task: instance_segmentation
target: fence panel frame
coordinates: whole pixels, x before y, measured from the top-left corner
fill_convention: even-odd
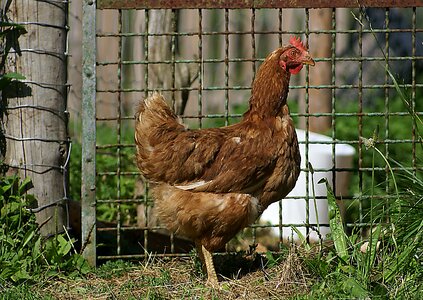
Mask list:
[[[83,147],[82,158],[82,219],[82,236],[83,254],[92,265],[96,264],[96,169],[95,161],[96,157],[96,111],[95,107],[96,99],[96,9],[118,9],[119,11],[127,9],[207,9],[268,8],[354,8],[365,7],[400,8],[423,7],[423,0],[390,1],[386,0],[365,0],[356,2],[345,0],[320,0],[286,1],[282,0],[264,1],[251,0],[247,1],[191,1],[187,0],[169,1],[137,0],[129,0],[125,1],[117,0],[88,0],[83,2],[83,70],[82,143]],[[337,57],[332,57],[328,59],[335,61]],[[413,82],[414,88],[417,83]]]
[[[92,0],[88,0],[83,2],[83,65],[82,72],[83,80],[82,115],[82,156],[81,185],[81,229],[82,251],[83,255],[91,265],[96,266],[96,180],[96,164],[95,162],[96,156],[96,78],[96,3]]]

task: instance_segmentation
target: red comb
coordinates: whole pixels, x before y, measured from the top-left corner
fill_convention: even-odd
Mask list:
[[[291,36],[289,41],[291,45],[292,45],[297,48],[304,51],[308,51],[307,50],[304,45],[300,39],[300,38],[293,36]]]

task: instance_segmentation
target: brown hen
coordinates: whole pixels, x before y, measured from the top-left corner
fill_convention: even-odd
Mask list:
[[[216,283],[217,279],[212,260],[211,252],[221,249],[235,234],[248,225],[253,223],[270,204],[285,197],[294,187],[300,171],[300,154],[293,122],[286,104],[290,75],[299,73],[304,64],[315,65],[307,50],[299,39],[291,38],[289,44],[270,53],[260,67],[253,82],[249,108],[240,123],[222,128],[191,130],[180,124],[177,118],[160,94],[156,93],[141,102],[136,117],[135,137],[137,152],[137,163],[142,175],[152,183],[152,192],[159,219],[171,231],[191,239],[195,242],[201,260],[206,267],[209,282]]]

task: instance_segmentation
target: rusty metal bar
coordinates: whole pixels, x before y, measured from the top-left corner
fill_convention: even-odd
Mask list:
[[[198,32],[193,31],[189,32],[178,31],[176,32],[152,33],[143,32],[123,33],[98,33],[96,37],[112,37],[123,36],[128,37],[147,36],[197,36]],[[392,33],[405,32],[423,32],[423,28],[416,28],[415,30],[407,28],[395,28],[391,29],[387,28],[382,29],[375,28],[371,29],[363,29],[361,33],[383,33],[388,32]],[[232,35],[250,35],[252,31],[238,30],[232,30],[227,32],[225,31],[204,31],[201,33],[203,36],[214,35],[223,35],[227,34]],[[343,29],[335,31],[331,29],[323,30],[309,30],[308,33],[311,34],[330,34],[334,33],[343,34],[350,34],[357,33],[357,30],[353,29]],[[256,30],[254,34],[303,34],[306,32],[303,30],[281,30],[283,29],[277,31],[273,30]]]
[[[331,57],[331,83],[335,88],[331,89],[331,136],[334,141],[336,137],[336,114],[335,116],[336,110],[336,60],[335,62],[336,52],[337,29],[336,22],[336,9],[332,9],[332,15],[331,19],[332,19],[331,29],[336,32],[332,34]],[[335,171],[336,167],[336,163],[335,150],[336,145],[332,143],[332,150],[331,148],[332,156],[332,162],[333,166],[332,173],[332,183],[333,191],[334,195],[337,195],[337,191],[336,182],[337,172]]]
[[[121,145],[121,118],[122,96],[121,90],[117,95],[117,100],[118,104],[116,108],[117,117],[116,124],[117,143]],[[121,253],[121,218],[122,220],[121,212],[121,208],[120,203],[116,203],[117,209],[117,215],[116,224],[117,228],[116,239],[116,243],[117,247],[116,252],[119,256]],[[116,192],[117,200],[121,198],[121,160],[121,148],[119,145],[116,150],[117,158],[117,175],[116,173],[117,181]],[[123,87],[122,79],[122,75],[123,69],[121,62],[122,62],[122,53],[123,37],[120,37],[118,41],[119,46],[118,49],[118,61],[117,84],[119,87]],[[122,10],[118,10],[118,31],[122,33],[122,25],[123,19]]]
[[[362,118],[363,110],[363,61],[359,61],[358,86],[358,114],[359,112],[358,121],[358,135],[363,137],[363,116]],[[358,139],[358,159],[359,191],[360,195],[363,195],[364,175],[362,168],[364,163],[363,160],[363,148],[362,139]],[[359,17],[359,34],[358,38],[359,50],[359,56],[363,58],[363,12],[360,8],[358,19]],[[364,218],[363,213],[363,200],[364,199],[360,198],[359,203],[359,222],[362,223]],[[363,234],[363,229],[360,227],[360,233]]]
[[[354,117],[358,116],[363,117],[373,116],[374,117],[379,116],[383,116],[386,114],[382,112],[358,113],[359,112],[338,113],[312,113],[314,114],[298,113],[292,112],[290,116],[301,117],[307,117],[311,116],[320,117],[326,116],[347,117]],[[198,118],[198,117],[211,119],[216,118],[225,118],[227,114],[204,114],[199,116],[197,115],[181,115],[180,117],[183,119],[187,119]],[[409,112],[388,112],[389,116],[409,116]],[[99,117],[96,121],[116,121],[118,117]],[[98,145],[96,149],[102,149],[109,148],[116,145],[115,144],[111,145]],[[228,114],[228,118],[239,118],[243,115],[234,113],[232,114]],[[132,120],[135,118],[132,116],[122,116],[121,119],[124,120]],[[415,112],[415,116],[423,116],[423,112]],[[124,144],[121,146],[134,146],[134,144]],[[405,141],[404,139],[400,141]]]
[[[146,61],[148,62],[149,56],[149,38],[148,34],[150,30],[149,25],[149,21],[150,19],[148,10],[145,11],[145,16],[144,21],[145,31],[147,34],[147,36],[145,36],[144,45],[144,56]],[[148,63],[145,67],[144,82],[145,89],[144,94],[145,99],[148,95],[148,83],[149,71],[149,67]],[[147,252],[148,246],[148,230],[144,230],[144,254],[146,255],[149,253]],[[144,190],[143,201],[147,204],[148,200],[148,184],[144,184]],[[147,205],[146,206],[145,204],[144,219],[144,224],[147,228],[148,222],[148,212]]]
[[[282,200],[278,200],[279,210],[279,233],[278,231],[279,242],[278,246],[280,250],[283,248],[283,229],[282,225],[284,220],[283,219],[283,209]],[[278,27],[279,35],[278,33],[279,46],[281,47],[283,46],[282,33],[281,34],[283,27],[283,10],[279,8],[278,13]]]
[[[262,58],[250,59],[246,58],[242,58],[220,59],[215,58],[211,59],[203,59],[202,61],[198,59],[184,59],[174,61],[178,64],[183,63],[210,63],[208,64],[226,62],[230,63],[235,62],[261,62],[265,60]],[[337,57],[333,59],[331,58],[318,58],[314,61],[319,62],[331,61],[333,60],[337,62],[344,61],[380,61],[385,62],[385,57],[365,57],[361,58],[357,57]],[[121,64],[124,65],[132,65],[163,64],[170,64],[174,63],[170,60],[156,61],[138,60],[140,61],[122,61]],[[397,57],[391,56],[389,61],[397,61],[418,60],[422,60],[423,56],[407,56]],[[98,61],[97,64],[99,66],[114,65],[118,65],[118,61]],[[178,89],[186,89],[182,87]]]
[[[385,109],[384,113],[385,113],[384,119],[385,127],[385,134],[384,138],[390,138],[389,106],[390,96],[390,91],[389,87],[384,89],[385,103]],[[384,51],[386,59],[385,62],[385,70],[386,68],[385,77],[385,83],[389,83],[390,80],[388,71],[390,67],[389,65],[390,59],[390,53],[389,42],[390,36],[387,31],[385,34],[385,44]],[[388,165],[385,165],[385,192],[389,194],[390,184],[390,175]],[[390,27],[390,17],[389,19],[390,12],[389,8],[385,8],[385,19],[384,21],[386,29]],[[390,147],[389,149],[390,144],[386,143],[385,146],[385,155],[386,159],[390,159]],[[389,205],[389,199],[386,199],[385,201],[386,209]],[[386,215],[388,221],[389,219],[388,208],[386,211]],[[373,219],[373,210],[371,210],[371,219]]]
[[[252,61],[253,59],[252,66],[252,73],[255,74],[256,74],[256,61],[255,63],[256,57],[256,52],[257,54],[256,48],[256,44],[255,35],[256,37],[255,30],[256,12],[255,8],[252,8],[251,11],[251,21],[250,19],[251,27],[251,34],[252,42],[251,40],[252,50]],[[256,238],[257,234],[256,229],[254,226],[252,229],[253,240],[252,243],[255,244],[256,244]]]
[[[187,0],[175,0],[171,1],[165,0],[97,0],[97,7],[100,9],[150,9],[207,9],[226,8],[230,9],[255,8],[341,8],[376,7],[416,7],[423,6],[423,0],[360,0],[356,1],[350,0],[272,0],[267,1],[261,0],[236,0],[232,1],[226,0],[201,0],[197,1]]]
[[[203,13],[201,9],[198,9],[198,18],[199,16],[198,25],[198,55],[199,59],[198,70],[198,93],[197,112],[198,116],[202,115],[203,113],[203,109],[202,105],[203,101],[203,91],[205,90],[204,83],[204,77],[203,44],[203,37],[202,33],[203,29]],[[202,121],[203,121],[201,117],[198,117],[198,124],[199,128],[202,128]]]
[[[326,145],[341,144],[351,144],[353,145],[361,143],[357,140],[336,140],[334,141],[310,141],[304,142],[300,141],[299,144],[313,144]],[[415,140],[411,139],[404,139],[400,140],[392,139],[394,140],[387,139],[382,140],[384,141],[376,141],[375,144],[397,144],[408,143],[412,144],[416,142]],[[111,149],[119,147],[122,148],[134,148],[136,144],[111,144],[107,145],[102,145],[100,149]],[[226,115],[219,115],[211,117],[207,115],[203,115],[202,118],[224,118]],[[125,172],[121,171],[120,173],[123,177],[123,175],[127,175],[140,174],[137,172]],[[97,175],[112,174],[111,172],[97,172]],[[242,115],[230,115],[229,117],[234,118],[238,118]],[[297,114],[294,116],[316,116],[315,114],[311,115],[301,115]],[[330,113],[323,115],[318,116],[334,116]],[[191,116],[190,118],[194,119],[195,118],[200,118],[197,116]],[[379,115],[371,115],[374,116],[384,116],[384,113]],[[337,113],[336,116],[340,116]],[[407,114],[403,114],[404,117]],[[352,114],[347,116],[353,116]]]
[[[176,48],[175,43],[176,45],[176,36],[172,34],[171,39],[171,66],[172,80],[171,78],[172,88],[175,89],[176,87],[175,69],[176,67]],[[172,31],[175,32],[177,31],[176,12],[175,10],[172,10],[171,15],[171,21]],[[174,111],[178,111],[175,95],[175,90],[172,90],[171,101]]]
[[[224,15],[225,14],[224,20],[225,19],[225,50],[225,58],[226,58],[224,63],[225,67],[225,87],[227,87],[228,88],[225,92],[225,126],[229,125],[229,34],[226,32],[229,32],[229,10],[225,9]]]
[[[314,176],[310,169],[309,154],[309,141],[310,121],[310,117],[308,116],[306,117],[305,145],[305,160],[306,172],[305,174],[306,178],[305,193],[304,197],[305,205],[306,223],[305,221],[306,229],[306,238],[307,242],[310,242],[309,238],[310,234],[310,211],[309,200],[313,199],[310,195],[310,189],[309,184],[310,180],[310,175]],[[306,66],[305,91],[305,113],[310,115],[310,96],[309,92],[310,76],[309,68]],[[310,11],[307,7],[305,10],[305,26],[306,46],[309,47],[310,29]]]
[[[412,112],[415,112],[416,104],[416,59],[411,60],[412,65],[411,84],[412,84],[411,91],[411,106]],[[416,18],[416,8],[413,8],[412,21],[412,57],[416,57]],[[415,177],[417,170],[416,142],[413,142],[412,149],[412,159],[413,173]],[[413,122],[412,127],[412,140],[417,141],[416,129],[416,124],[417,123]]]

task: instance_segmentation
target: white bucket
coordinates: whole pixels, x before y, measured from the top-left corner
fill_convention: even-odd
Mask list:
[[[327,194],[325,184],[317,184],[321,178],[327,178],[332,186],[332,171],[329,170],[333,167],[332,155],[333,145],[326,142],[332,142],[332,138],[319,134],[309,132],[309,136],[308,140],[314,144],[308,144],[308,159],[314,170],[314,188],[316,197],[326,197]],[[294,188],[287,197],[302,197],[302,199],[282,199],[282,224],[306,224],[306,172],[302,171]],[[336,168],[351,168],[355,151],[353,146],[345,144],[335,144],[335,160]],[[336,193],[338,196],[347,195],[348,191],[349,177],[349,172],[345,171],[336,171]],[[269,206],[262,215],[261,220],[272,225],[279,225],[279,203],[277,202]],[[328,211],[328,203],[326,198],[316,199],[319,224],[329,224]],[[311,172],[309,174],[309,224],[316,224],[317,221],[313,196]],[[282,236],[284,241],[299,241],[298,235],[293,231],[291,227],[282,227]],[[305,168],[306,157],[305,144],[300,144],[301,162],[301,168]],[[296,130],[299,142],[305,142],[305,130]],[[320,234],[323,240],[330,231],[329,227],[320,227]],[[316,231],[311,230],[309,235],[310,241],[318,241],[319,237]],[[306,230],[305,226],[299,226],[298,230],[306,237]],[[279,227],[274,227],[274,233],[279,236]],[[325,169],[330,171],[315,171],[318,169]],[[318,142],[325,142],[328,144],[318,144]]]

